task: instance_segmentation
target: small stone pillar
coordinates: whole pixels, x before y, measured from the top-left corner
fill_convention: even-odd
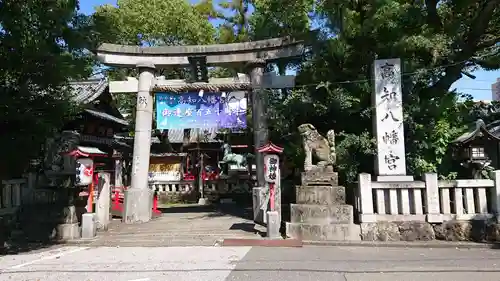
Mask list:
[[[93,213],[87,213],[82,215],[82,231],[81,238],[84,239],[91,239],[95,238],[96,234],[96,227],[95,214]]]
[[[123,160],[121,159],[115,159],[115,165],[114,182],[114,186],[117,187],[122,187],[123,185]]]
[[[96,205],[96,209],[97,229],[101,231],[107,230],[110,220],[111,195],[110,174],[108,173],[98,173],[97,191],[98,193]]]
[[[125,192],[125,196],[123,221],[130,224],[135,223],[142,223],[150,221],[152,216],[152,198],[153,194],[148,185],[149,160],[150,154],[151,133],[153,117],[153,98],[150,91],[154,80],[154,72],[155,66],[151,64],[137,64],[140,73],[139,77],[135,125],[134,148],[132,163],[132,172],[131,187]]]
[[[247,63],[250,70],[250,78],[252,86],[251,96],[252,106],[252,117],[254,136],[255,160],[257,180],[258,186],[264,186],[266,183],[264,177],[264,173],[263,164],[264,166],[263,154],[258,152],[256,149],[267,144],[269,136],[267,124],[267,119],[266,108],[267,100],[263,86],[263,78],[266,61],[262,59],[263,60],[257,60]]]

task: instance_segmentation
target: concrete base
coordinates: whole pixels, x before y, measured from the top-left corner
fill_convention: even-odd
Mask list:
[[[279,239],[281,238],[280,231],[280,223],[279,212],[275,211],[267,211],[266,215],[267,219],[267,238],[272,239]]]
[[[209,205],[210,203],[208,199],[206,198],[199,198],[198,203],[198,205]]]
[[[290,223],[286,222],[286,229],[287,237],[304,240],[319,241],[360,241],[361,239],[360,232],[361,234],[360,226],[352,224],[314,224],[294,223]]]
[[[144,223],[150,221],[152,217],[152,208],[153,192],[148,188],[144,189],[140,188],[131,188],[125,191],[125,195],[123,217],[122,219],[124,223],[129,224]]]
[[[81,238],[84,239],[92,239],[96,237],[97,224],[96,223],[95,214],[91,213],[87,213],[82,215],[82,225]]]
[[[57,225],[56,230],[56,238],[59,240],[68,240],[79,239],[80,237],[80,228],[78,223],[72,223],[70,224],[63,224]]]
[[[377,176],[377,181],[380,182],[396,182],[394,181],[401,182],[409,182],[414,181],[414,177],[412,176],[400,175],[398,176]]]

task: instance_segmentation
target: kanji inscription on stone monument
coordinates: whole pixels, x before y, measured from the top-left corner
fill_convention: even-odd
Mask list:
[[[375,132],[377,139],[377,163],[378,175],[388,176],[399,175],[406,175],[406,168],[404,138],[403,113],[401,79],[401,63],[400,59],[387,59],[385,60],[376,60],[374,64],[375,91],[374,96],[375,118]]]

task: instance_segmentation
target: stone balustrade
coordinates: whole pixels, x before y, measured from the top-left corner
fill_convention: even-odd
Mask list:
[[[199,191],[195,181],[150,181],[149,185],[151,189],[157,193],[160,202],[167,202],[172,203],[179,202],[196,201]],[[204,195],[212,201],[216,201],[221,197],[230,197],[235,194],[247,194],[251,198],[251,190],[252,186],[245,182],[231,182],[221,179],[219,180],[208,180],[204,182],[204,189],[203,191]]]
[[[424,175],[424,181],[398,182],[372,182],[370,174],[360,174],[359,178],[356,205],[361,223],[374,223],[384,221],[420,221],[432,223],[440,223],[453,220],[461,221],[478,220],[485,220],[500,214],[500,203],[498,199],[500,195],[500,170],[492,173],[493,179],[438,180],[437,174],[430,173]]]

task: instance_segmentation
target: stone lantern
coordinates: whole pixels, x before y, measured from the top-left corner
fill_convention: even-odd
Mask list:
[[[267,238],[276,239],[280,237],[281,215],[281,196],[280,187],[281,179],[279,154],[283,153],[283,148],[277,146],[270,142],[269,143],[257,149],[257,153],[264,153],[264,178],[266,182],[266,189],[269,190],[269,211],[266,212],[267,230]]]

